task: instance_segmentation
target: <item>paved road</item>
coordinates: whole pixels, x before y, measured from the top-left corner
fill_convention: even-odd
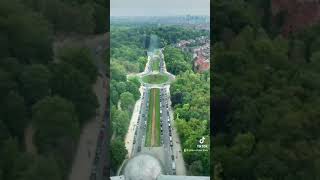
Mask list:
[[[165,153],[165,158],[166,156],[165,162],[166,172],[167,170],[168,174],[174,174],[174,172],[172,169],[172,154],[173,156],[172,148],[173,144],[172,143],[173,139],[172,138],[172,123],[171,119],[169,115],[169,108],[168,99],[167,88],[161,88],[160,92],[161,96],[160,97],[161,101],[160,105],[161,113],[161,120],[163,132],[161,138],[162,139]]]
[[[171,118],[170,113],[171,109],[169,87],[170,89],[170,84],[162,84],[158,85],[142,84],[142,89],[143,87],[139,117],[137,123],[135,135],[135,139],[134,143],[131,157],[135,156],[142,151],[147,152],[153,149],[155,152],[159,152],[159,148],[149,148],[144,147],[145,143],[147,122],[148,114],[149,101],[150,91],[151,88],[160,88],[160,116],[162,133],[161,134],[161,144],[160,151],[163,151],[164,155],[162,160],[166,174],[170,174],[171,175],[176,174],[176,170],[174,169],[172,163],[176,164],[176,158],[174,149],[179,149],[180,145],[178,148],[173,147],[177,145],[177,136],[173,136],[173,122]],[[152,74],[151,61],[152,53],[148,52],[148,61],[146,64],[145,71],[139,74],[142,75],[147,75]],[[161,49],[160,58],[160,73],[165,73],[175,78],[172,74],[168,73],[165,66],[165,62],[163,58],[162,50]],[[179,166],[184,166],[184,163],[179,163],[178,162]],[[182,155],[180,158],[183,160]]]
[[[94,56],[94,63],[96,66],[99,73],[98,79],[94,87],[94,91],[98,99],[99,105],[98,111],[96,117],[83,126],[79,141],[76,154],[73,163],[69,176],[69,180],[75,180],[102,179],[106,179],[109,175],[108,169],[109,169],[108,165],[110,161],[107,151],[108,152],[109,135],[108,135],[110,127],[108,125],[107,104],[109,102],[107,98],[108,88],[108,77],[106,77],[106,65],[104,62],[104,57],[103,53],[108,47],[108,33],[100,36],[83,39],[67,40],[68,42],[55,43],[55,50],[59,49],[58,48],[70,43],[70,45],[74,44],[86,47],[90,49]]]
[[[132,152],[132,156],[133,156],[140,152],[144,146],[145,144],[146,131],[148,114],[149,98],[150,93],[148,88],[143,87],[140,110],[139,113],[136,129],[133,148]]]

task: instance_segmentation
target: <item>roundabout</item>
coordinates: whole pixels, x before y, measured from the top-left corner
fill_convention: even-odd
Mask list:
[[[168,83],[169,79],[170,79],[169,76],[163,73],[156,73],[158,74],[153,74],[142,76],[140,79],[141,82],[147,84],[161,84]]]

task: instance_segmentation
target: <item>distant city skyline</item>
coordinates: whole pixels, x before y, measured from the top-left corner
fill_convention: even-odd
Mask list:
[[[111,16],[181,16],[185,15],[202,16],[210,16],[210,0],[111,0],[110,4],[111,10],[110,8]]]

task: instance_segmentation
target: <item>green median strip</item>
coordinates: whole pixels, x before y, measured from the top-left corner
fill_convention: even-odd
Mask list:
[[[154,88],[150,90],[149,103],[148,114],[146,140],[145,146],[147,147],[151,147],[152,146],[151,142],[152,134],[152,121],[153,109],[155,106],[155,126],[156,124],[154,131],[156,132],[154,132],[156,136],[155,140],[153,147],[156,146],[160,146],[160,99],[159,94],[160,96],[160,90],[156,88]],[[155,94],[155,98],[154,97]],[[155,103],[154,102],[155,99]]]

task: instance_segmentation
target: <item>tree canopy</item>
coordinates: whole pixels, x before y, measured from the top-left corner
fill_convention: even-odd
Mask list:
[[[274,29],[273,24],[266,28],[267,20],[267,13],[261,16],[258,12],[262,1],[251,2],[247,1],[231,1],[236,3],[221,1],[215,1],[214,6],[215,10],[213,18],[217,18],[218,23],[214,28],[217,41],[213,49],[214,53],[212,70],[214,86],[212,90],[213,98],[213,121],[212,152],[212,162],[211,167],[215,177],[225,179],[315,179],[319,176],[317,163],[319,146],[317,142],[319,135],[315,129],[320,128],[316,118],[319,114],[316,105],[319,101],[319,92],[317,91],[319,74],[319,68],[317,64],[316,32],[320,33],[318,24],[303,31],[293,34],[289,37],[284,37]],[[240,14],[252,13],[251,17],[261,17],[253,21],[242,16],[236,17],[231,10],[242,8]],[[221,19],[228,17],[241,18],[242,24],[227,24]],[[245,12],[246,7],[254,10]],[[237,3],[243,5],[237,7]],[[305,48],[309,46],[314,48]]]
[[[96,82],[97,72],[93,57],[89,50],[76,48],[66,48],[59,54],[54,54],[53,41],[58,35],[75,34],[85,35],[105,32],[107,27],[106,7],[108,2],[100,0],[77,1],[69,0],[0,0],[0,7],[0,179],[7,180],[22,180],[51,179],[59,180],[66,179],[78,139],[81,125],[95,115],[95,111],[98,105],[95,95],[92,91],[92,85]],[[33,139],[38,153],[32,156],[26,147],[25,136],[29,135],[27,130],[33,122]]]

